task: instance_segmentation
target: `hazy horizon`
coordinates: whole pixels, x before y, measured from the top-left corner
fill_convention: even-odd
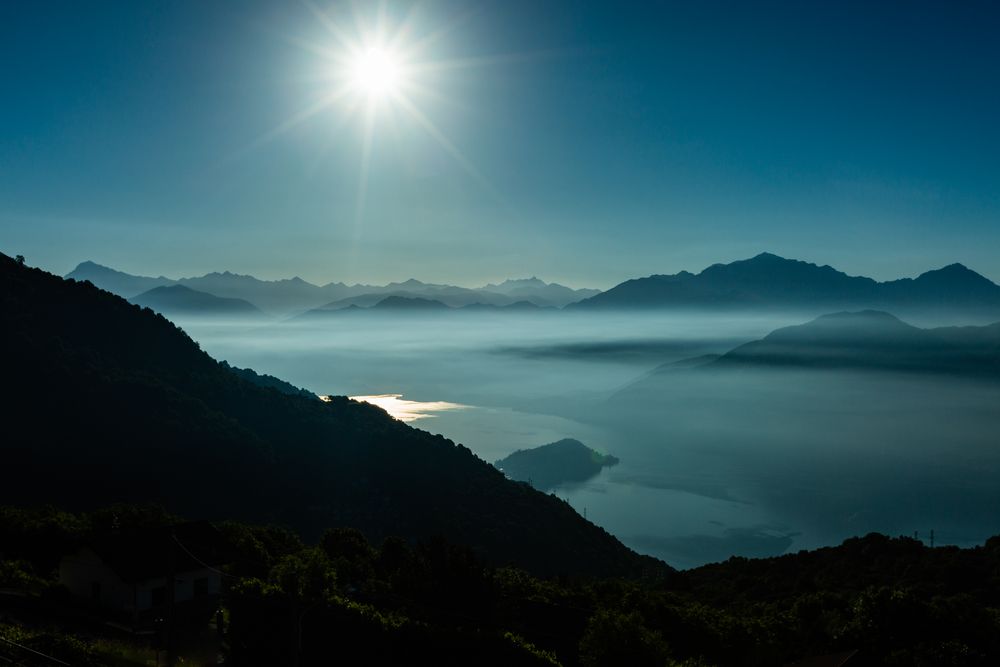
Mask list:
[[[599,3],[481,1],[472,9],[459,1],[291,4],[255,0],[243,3],[112,3],[95,7],[14,3],[0,10],[0,66],[19,102],[5,107],[0,136],[0,244],[61,275],[86,258],[129,272],[175,276],[227,270],[271,279],[296,275],[313,282],[375,283],[410,278],[469,286],[533,273],[563,284],[605,288],[632,277],[689,270],[769,252],[883,280],[909,276],[957,261],[1000,281],[1000,200],[997,194],[1000,108],[996,7],[843,3],[827,6],[657,3],[620,7]],[[385,44],[396,61],[395,89],[380,92],[352,79],[351,52]]]
[[[481,288],[491,284],[499,284],[509,280],[524,280],[536,278],[546,283],[555,283],[574,289],[594,289],[605,291],[628,280],[656,275],[670,275],[685,271],[696,274],[715,264],[724,264],[749,259],[761,253],[779,254],[766,250],[751,255],[713,261],[699,267],[686,266],[644,274],[625,275],[619,280],[606,284],[577,284],[551,277],[541,271],[483,279],[462,283],[425,277],[421,275],[400,273],[404,277],[374,278],[370,280],[348,281],[331,273],[328,277],[311,279],[301,274],[279,274],[273,271],[257,273],[229,268],[206,268],[183,274],[173,274],[156,270],[141,269],[129,270],[118,265],[109,264],[90,258],[80,259],[64,269],[42,265],[38,266],[57,275],[66,276],[81,264],[89,262],[134,276],[156,278],[163,277],[173,280],[203,276],[214,273],[230,273],[235,275],[250,276],[265,281],[277,281],[298,278],[317,286],[336,283],[379,286],[415,280],[429,284],[438,284],[469,288]],[[996,278],[958,259],[916,269],[914,273],[881,277],[866,273],[853,273],[836,264],[826,264],[850,276],[868,277],[880,282],[916,277],[926,272],[940,269],[953,264],[960,264],[1000,285],[1000,274]],[[820,266],[825,264],[802,257],[782,256],[786,259],[802,261]],[[30,258],[26,258],[29,264],[35,265]]]

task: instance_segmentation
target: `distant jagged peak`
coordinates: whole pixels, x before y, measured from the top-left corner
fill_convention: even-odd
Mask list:
[[[133,278],[161,280],[170,280],[163,276],[141,276],[130,274],[90,260],[86,260],[78,264],[66,277],[73,277],[79,275],[84,275],[103,274]]]
[[[256,283],[283,284],[289,284],[300,286],[317,287],[297,276],[290,278],[284,278],[273,280],[268,280],[259,278],[251,274],[243,274],[232,272],[227,270],[220,272],[212,272],[199,276],[185,278],[179,279],[183,282],[196,282],[214,280],[225,280],[231,282]]]
[[[498,284],[489,284],[483,289],[487,289],[491,287],[526,287],[530,286],[537,287],[545,287],[550,285],[536,276],[532,276],[528,278],[519,278],[515,279],[509,278]]]
[[[485,291],[496,291],[502,293],[506,293],[510,291],[539,290],[552,290],[565,291],[579,293],[596,293],[600,290],[594,290],[586,288],[577,288],[571,287],[555,282],[547,282],[533,274],[530,278],[508,278],[498,283],[489,283],[477,289]]]
[[[820,265],[802,260],[786,258],[770,252],[762,252],[750,258],[733,261],[729,263],[716,263],[699,272],[699,276],[709,277],[713,274],[728,274],[749,270],[753,272],[770,272],[779,271],[783,269],[789,271],[819,273],[848,277],[847,274],[828,265]]]
[[[95,269],[99,270],[116,271],[109,267],[90,260],[86,260],[81,262],[75,267],[74,271],[94,270]]]

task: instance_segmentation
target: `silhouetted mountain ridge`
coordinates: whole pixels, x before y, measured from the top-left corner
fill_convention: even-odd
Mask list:
[[[312,310],[320,311],[337,310],[351,305],[372,306],[386,296],[433,299],[455,308],[477,303],[499,306],[506,306],[523,300],[545,307],[559,307],[597,293],[597,290],[575,290],[555,283],[549,284],[536,278],[504,281],[495,292],[490,287],[470,288],[423,282],[414,278],[401,282],[392,282],[382,286],[331,282],[321,286],[310,283],[297,276],[289,279],[267,280],[228,271],[208,273],[202,276],[174,279],[130,275],[86,260],[65,276],[78,280],[87,280],[101,288],[130,299],[157,287],[179,285],[218,297],[242,299],[267,312],[286,315]]]
[[[870,278],[848,275],[829,266],[788,259],[769,253],[761,253],[755,257],[726,264],[713,264],[696,275],[685,271],[672,275],[656,275],[627,281],[599,294],[572,305],[573,309],[602,308],[793,308],[812,310],[837,308],[924,309],[939,311],[969,310],[1000,314],[1000,287],[960,264],[953,264],[941,269],[926,272],[914,279],[878,282]]]

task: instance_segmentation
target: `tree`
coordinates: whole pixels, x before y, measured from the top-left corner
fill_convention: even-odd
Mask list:
[[[582,664],[588,667],[599,667],[615,665],[625,665],[659,667],[667,663],[670,657],[669,647],[659,632],[650,630],[645,627],[643,617],[637,612],[624,613],[602,610],[594,614],[589,621],[584,635],[580,643],[580,659]]]
[[[20,266],[24,266],[25,262],[25,259],[23,255],[17,255],[15,258],[15,262]]]

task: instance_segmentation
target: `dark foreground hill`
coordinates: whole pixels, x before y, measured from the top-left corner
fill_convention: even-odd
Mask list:
[[[439,534],[475,549],[493,563],[513,563],[539,573],[626,575],[665,568],[660,562],[637,555],[605,531],[584,520],[566,502],[511,481],[462,446],[393,420],[381,409],[340,397],[327,403],[288,394],[246,381],[204,353],[189,337],[163,317],[85,283],[64,280],[0,255],[0,346],[5,374],[3,451],[5,478],[0,488],[0,503],[53,503],[74,509],[121,501],[155,502],[188,516],[241,518],[284,522],[313,537],[326,526],[356,526],[375,541],[392,534],[414,539]]]
[[[1000,655],[1000,537],[973,548],[929,547],[917,540],[872,534],[844,541],[841,545],[766,559],[734,558],[655,581],[537,579],[519,570],[485,567],[467,549],[436,539],[412,547],[395,537],[373,545],[352,529],[331,529],[311,548],[284,530],[225,522],[216,526],[229,545],[228,585],[220,602],[227,611],[227,665],[413,665],[698,667],[712,665],[772,667],[810,659],[809,665],[841,665],[833,656],[855,654],[853,665],[997,665]],[[111,526],[118,539],[130,534],[159,534],[177,520],[148,509],[116,506],[88,514],[0,507],[0,584],[18,590],[18,596],[0,597],[0,616],[11,605],[47,609],[45,599],[58,599],[54,568],[60,557],[74,552],[79,544],[107,538]],[[145,645],[148,663],[102,660],[116,646],[96,643],[94,628],[75,638],[76,626],[60,627],[51,613],[44,623],[19,627],[0,622],[0,639],[9,638],[73,664],[87,666],[149,664],[154,658],[152,647]],[[142,637],[131,636],[133,656],[143,649]]]

